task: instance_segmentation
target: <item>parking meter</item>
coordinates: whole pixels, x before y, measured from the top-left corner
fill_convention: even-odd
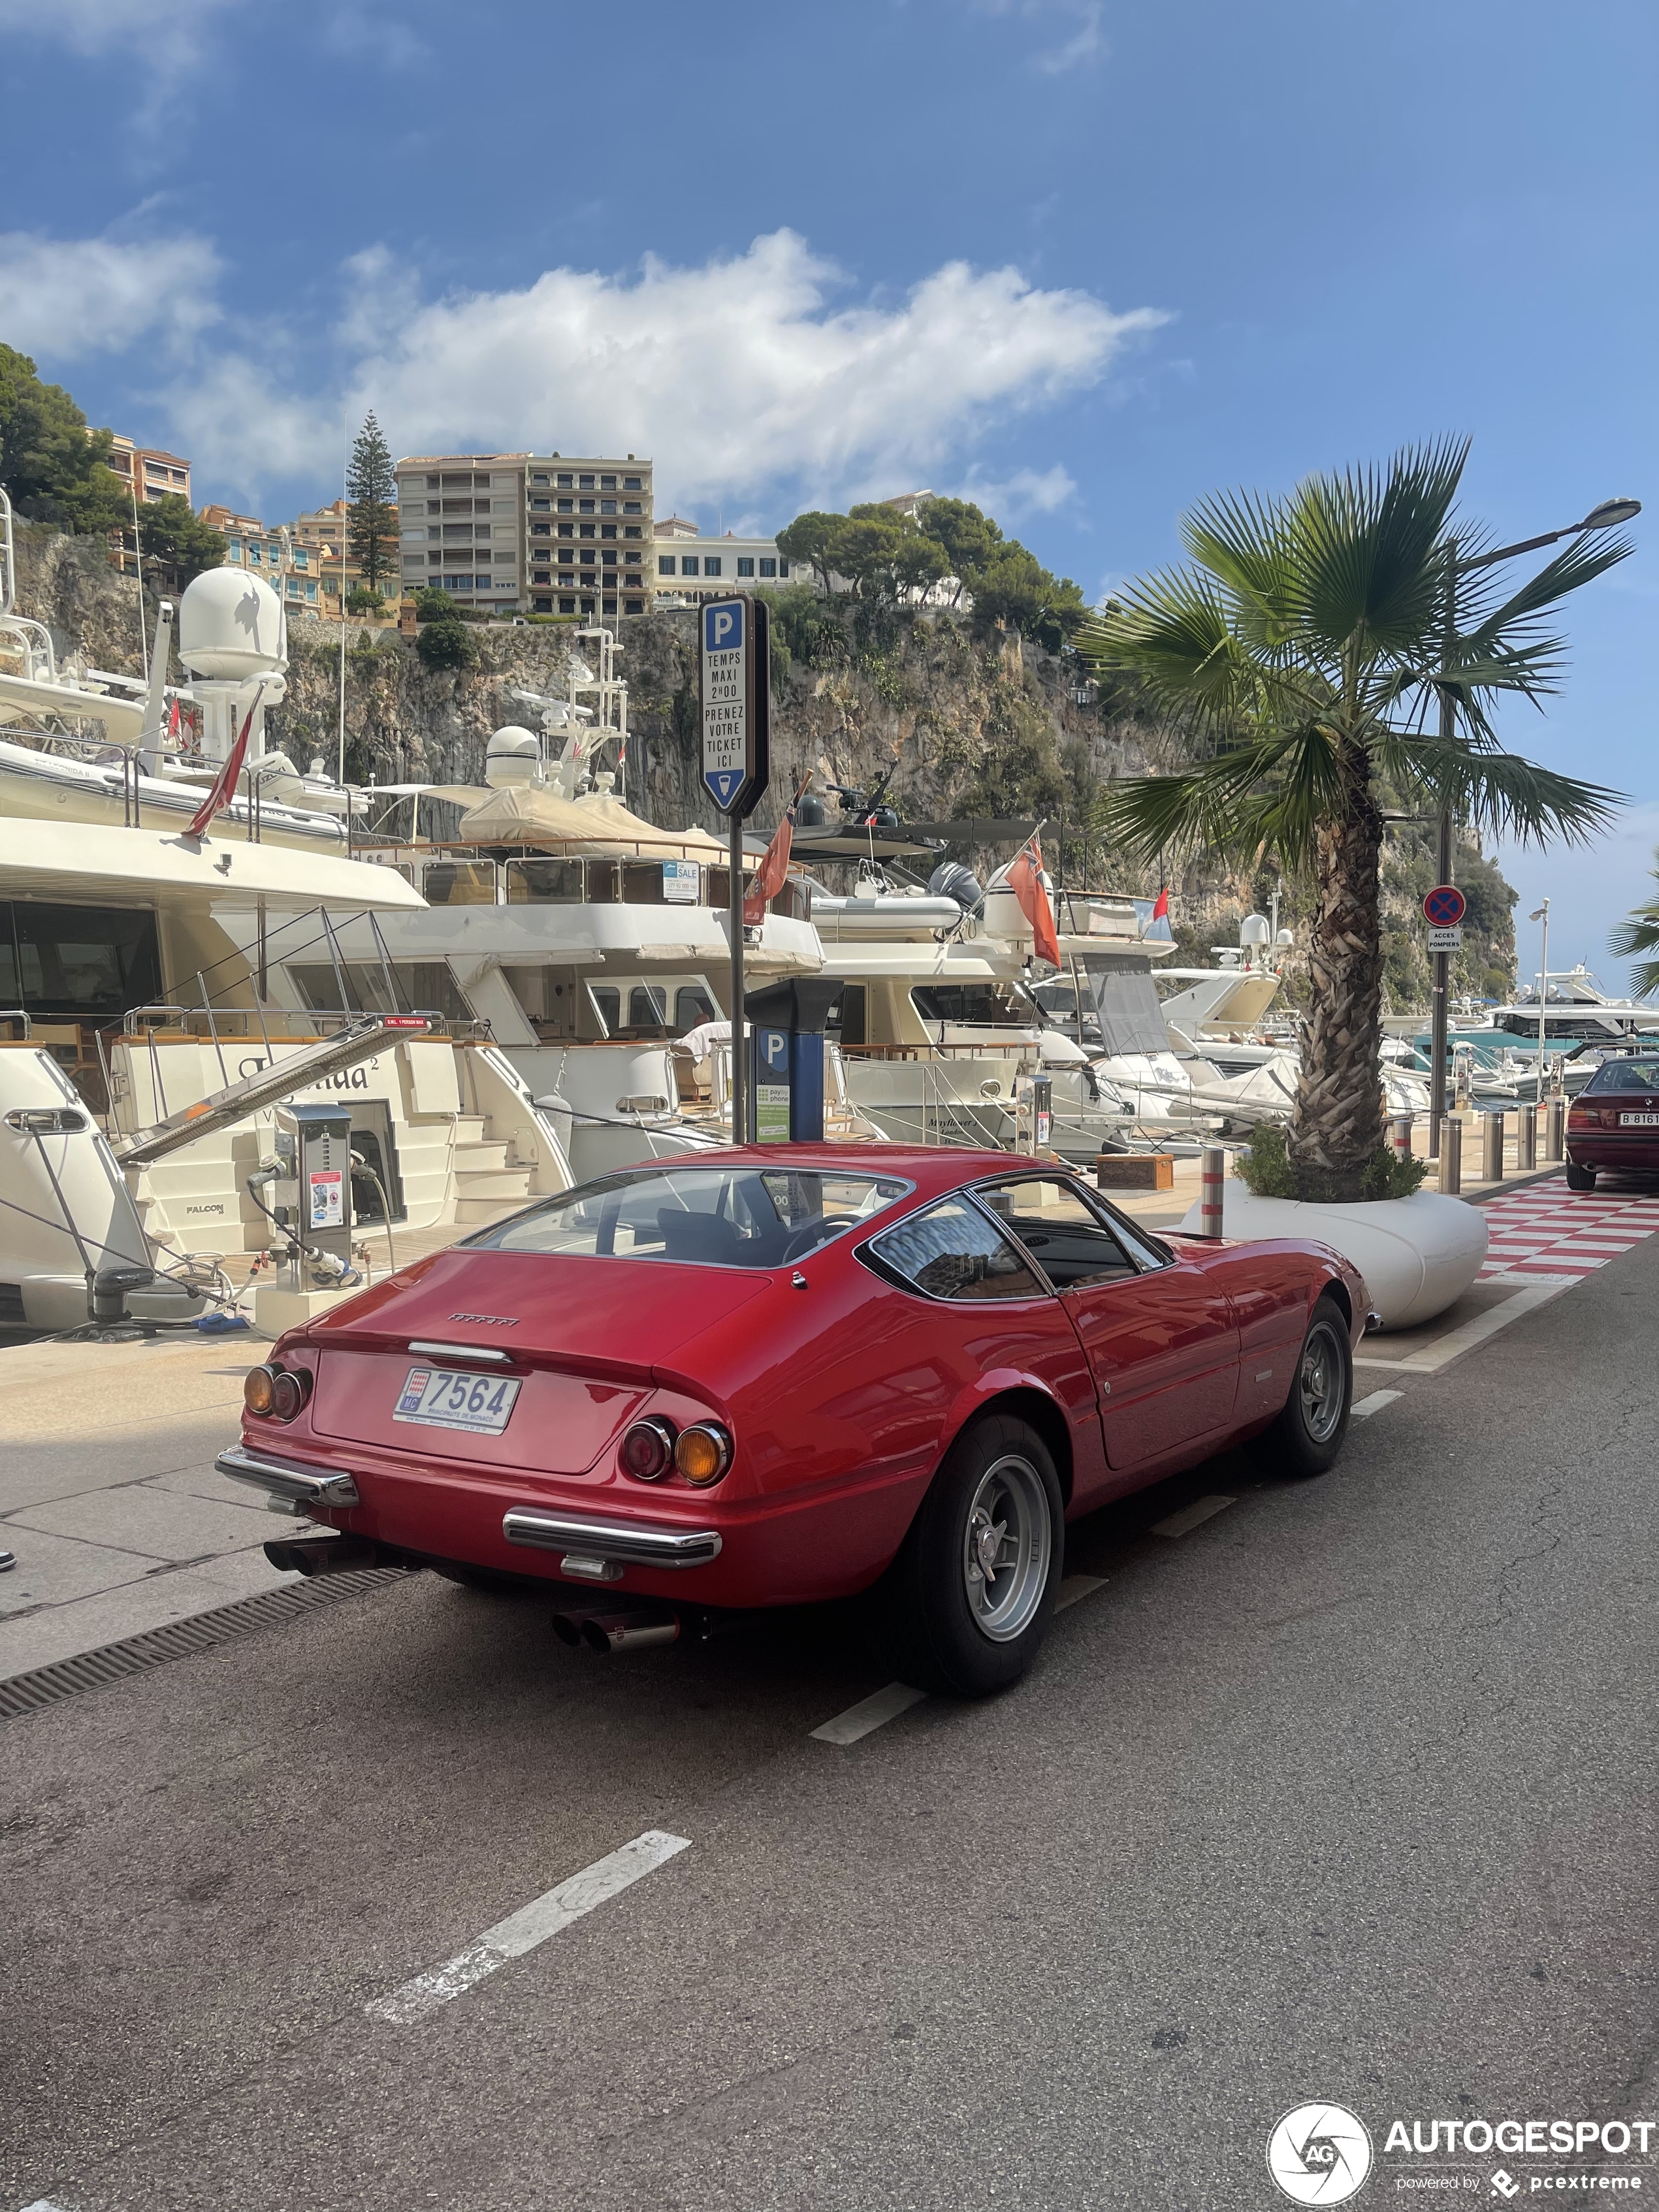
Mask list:
[[[823,1141],[824,1024],[843,988],[840,981],[797,976],[745,994],[744,1009],[747,1028],[746,1141],[752,1144]]]

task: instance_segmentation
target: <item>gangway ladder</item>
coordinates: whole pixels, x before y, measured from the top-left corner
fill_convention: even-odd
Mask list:
[[[433,1024],[425,1016],[413,1015],[362,1016],[332,1036],[305,1048],[280,1063],[265,1066],[252,1076],[214,1091],[200,1101],[169,1115],[127,1139],[112,1142],[115,1158],[124,1167],[149,1165],[209,1133],[232,1127],[263,1109],[276,1104],[301,1088],[347,1069],[407,1036],[430,1033]]]

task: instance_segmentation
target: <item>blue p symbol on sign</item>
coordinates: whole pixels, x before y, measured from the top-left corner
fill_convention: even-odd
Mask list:
[[[742,608],[740,605],[717,605],[704,609],[704,646],[707,652],[741,649],[743,645]]]
[[[785,1033],[775,1030],[769,1030],[764,1034],[764,1053],[769,1069],[776,1070],[786,1066],[787,1060],[787,1038]]]

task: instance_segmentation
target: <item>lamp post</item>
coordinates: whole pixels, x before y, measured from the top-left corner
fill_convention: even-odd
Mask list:
[[[1445,548],[1446,580],[1445,649],[1449,661],[1456,645],[1455,592],[1458,572],[1480,569],[1580,534],[1623,524],[1641,513],[1641,502],[1632,498],[1615,498],[1601,502],[1577,523],[1459,562],[1454,541]],[[1441,1123],[1445,1113],[1449,954],[1439,951],[1432,956],[1431,1106],[1429,1137],[1430,1157],[1438,1158]],[[1439,812],[1437,863],[1440,884],[1451,882],[1453,823],[1449,803]],[[1443,743],[1449,745],[1455,735],[1456,707],[1449,691],[1442,689],[1439,732]]]
[[[1547,1033],[1548,978],[1549,975],[1547,961],[1550,898],[1545,897],[1539,908],[1532,911],[1528,919],[1542,923],[1541,967],[1540,988],[1539,1043],[1537,1079],[1538,1103],[1542,1103]]]

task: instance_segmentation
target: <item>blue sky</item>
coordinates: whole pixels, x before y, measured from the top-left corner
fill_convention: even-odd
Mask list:
[[[7,71],[0,331],[74,392],[94,420],[172,443],[196,463],[196,490],[279,518],[337,491],[343,422],[373,404],[398,452],[455,446],[638,451],[658,462],[659,500],[714,526],[779,525],[799,507],[926,486],[973,494],[1089,593],[1173,556],[1181,509],[1219,484],[1284,489],[1302,474],[1447,431],[1474,437],[1468,504],[1506,539],[1565,523],[1613,492],[1659,500],[1654,421],[1656,19],[1642,0],[1564,9],[1534,0],[1194,0],[1159,9],[1115,0],[847,0],[833,9],[515,4],[258,7],[246,0],[0,0]],[[1561,698],[1505,726],[1516,748],[1623,788],[1632,808],[1595,854],[1505,857],[1526,907],[1553,896],[1553,951],[1611,970],[1606,929],[1640,895],[1659,830],[1659,765],[1638,652],[1659,599],[1659,503],[1637,526],[1638,556],[1571,610],[1572,663]]]

